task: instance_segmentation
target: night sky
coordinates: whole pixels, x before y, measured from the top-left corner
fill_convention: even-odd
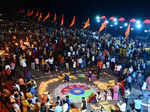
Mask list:
[[[150,0],[39,0],[36,3],[38,7],[46,7],[50,9],[52,11],[59,13],[64,13],[67,15],[76,15],[91,16],[96,14],[112,16],[112,15],[117,16],[124,16],[131,17],[129,16],[147,17],[145,16],[150,17]],[[30,4],[34,6],[35,6],[35,2],[34,1]],[[27,5],[26,1],[25,4],[26,5]]]
[[[77,16],[90,17],[94,16],[98,14],[100,15],[111,16],[116,16],[120,17],[122,16],[128,18],[133,18],[131,17],[140,18],[146,17],[150,19],[150,0],[29,0],[31,1],[25,0],[20,0],[16,3],[19,4],[16,6],[25,7],[46,7],[44,8],[39,8],[43,11],[50,11],[53,13],[55,12],[60,15],[63,14],[67,17]],[[15,8],[13,9],[10,8],[6,10],[10,12],[16,11],[15,10]]]

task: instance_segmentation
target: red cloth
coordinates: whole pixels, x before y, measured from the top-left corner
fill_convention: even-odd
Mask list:
[[[121,81],[121,85],[122,91],[121,93],[124,97],[125,92],[125,88],[124,84],[125,86],[124,81],[125,80]]]

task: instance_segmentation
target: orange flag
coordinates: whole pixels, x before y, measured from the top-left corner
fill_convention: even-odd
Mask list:
[[[64,16],[62,15],[61,21],[61,25],[65,24],[64,23]]]
[[[85,29],[90,25],[89,22],[90,24],[90,19],[88,17],[88,19],[83,27],[83,29]]]
[[[39,22],[42,18],[42,14],[41,12],[38,18],[38,20]]]
[[[56,22],[56,14],[55,12],[53,22]]]
[[[102,23],[102,24],[99,29],[99,33],[105,29],[106,25],[107,25],[106,20]]]
[[[130,29],[131,25],[129,24],[127,29],[125,33],[125,37],[124,40],[127,39],[130,33]]]
[[[43,20],[44,23],[50,16],[50,13],[48,11],[48,13]]]
[[[29,42],[29,38],[30,37],[26,36],[26,42]]]
[[[71,27],[75,24],[75,16],[74,16],[72,21],[70,25],[68,26]]]
[[[29,16],[33,15],[33,9],[30,13],[30,11],[27,12],[27,16]]]

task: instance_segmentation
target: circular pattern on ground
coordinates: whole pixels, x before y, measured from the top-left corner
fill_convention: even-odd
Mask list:
[[[59,85],[55,90],[55,95],[59,96],[58,95],[63,98],[65,98],[65,96],[69,96],[69,97],[71,101],[71,102],[76,103],[82,102],[81,101],[83,96],[84,97],[87,99],[94,93],[95,95],[96,91],[96,88],[93,86],[87,85],[83,83],[66,83],[68,84]]]
[[[83,90],[79,88],[75,88],[71,90],[70,89],[70,93],[73,95],[80,95],[84,94],[84,90]]]

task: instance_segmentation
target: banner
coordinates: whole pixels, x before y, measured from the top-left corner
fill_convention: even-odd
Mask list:
[[[70,25],[68,26],[71,27],[75,24],[75,16],[74,16],[72,21]]]
[[[102,24],[99,29],[99,33],[105,29],[106,25],[107,25],[106,20],[102,23]]]
[[[130,29],[131,25],[129,24],[127,29],[125,33],[125,39],[127,39],[130,33]]]
[[[55,12],[53,22],[56,22],[56,14]]]
[[[61,21],[61,25],[65,24],[64,23],[64,16],[62,15]]]
[[[39,22],[42,18],[42,13],[40,13],[38,20]]]
[[[48,13],[43,20],[44,23],[50,16],[50,13],[48,11]]]
[[[90,20],[89,17],[88,19],[83,27],[83,29],[87,29],[85,28],[89,27],[90,23],[89,25]]]

